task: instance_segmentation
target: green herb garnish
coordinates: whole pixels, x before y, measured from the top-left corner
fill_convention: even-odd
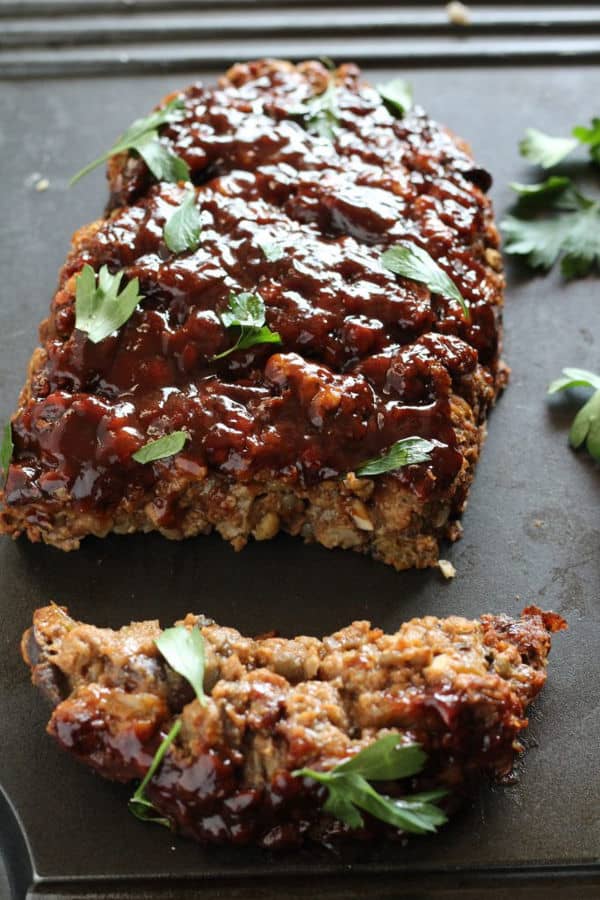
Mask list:
[[[542,182],[530,184],[513,182],[509,185],[519,196],[518,202],[521,210],[528,210],[533,211],[547,205],[549,201],[557,203],[559,207],[563,205],[565,201],[569,201],[571,193],[575,189],[571,179],[566,176],[552,175]]]
[[[580,193],[570,179],[565,177],[553,177],[539,184],[526,186],[512,185],[520,196],[513,215],[506,217],[501,224],[505,239],[505,251],[510,254],[523,256],[530,267],[549,270],[561,255],[561,271],[566,278],[585,276],[593,267],[600,268],[600,202],[591,200]]]
[[[204,638],[198,626],[190,629],[182,625],[164,630],[155,642],[159,650],[171,668],[188,680],[196,693],[197,698],[202,705],[206,705],[206,699],[203,687],[205,660]],[[158,769],[168,749],[180,732],[182,725],[181,719],[178,719],[160,744],[147,773],[128,803],[129,810],[139,819],[170,827],[169,819],[155,815],[156,810],[152,803],[145,796],[146,787]]]
[[[247,292],[236,294],[232,292],[229,297],[228,307],[219,315],[225,328],[240,327],[240,333],[236,342],[233,346],[219,354],[215,355],[212,359],[219,359],[227,356],[238,349],[246,349],[258,344],[271,343],[280,343],[281,339],[278,333],[272,331],[265,324],[266,319],[264,302],[259,294]]]
[[[389,111],[394,115],[400,117],[404,116],[413,105],[413,95],[412,86],[406,80],[397,78],[385,84],[377,85],[377,90]]]
[[[354,471],[357,476],[369,476],[378,475],[404,467],[430,461],[431,453],[435,446],[431,441],[417,437],[410,437],[400,440],[393,444],[382,456],[368,460],[362,464]]]
[[[337,104],[337,91],[334,79],[330,76],[326,89],[320,93],[309,98],[299,106],[290,111],[290,115],[301,117],[304,128],[310,133],[333,140],[335,136],[335,130],[339,125],[339,110]]]
[[[163,237],[168,249],[175,253],[181,253],[187,250],[195,251],[199,244],[202,226],[201,214],[196,204],[196,196],[194,190],[189,190],[183,200],[170,216],[163,229]]]
[[[132,454],[132,458],[137,462],[145,464],[172,456],[180,452],[189,438],[188,432],[183,431],[175,431],[148,442]]]
[[[549,395],[561,391],[579,387],[591,388],[594,392],[575,417],[571,426],[569,434],[569,440],[572,447],[578,448],[584,445],[593,458],[600,460],[600,376],[589,371],[576,368],[564,368],[562,376],[551,383],[548,390]]]
[[[161,743],[156,752],[149,769],[133,795],[128,802],[128,810],[140,820],[150,822],[170,828],[171,824],[167,818],[156,815],[157,810],[151,802],[146,798],[145,793],[146,788],[161,764],[166,753],[180,731],[182,726],[181,718],[177,720]]]
[[[258,240],[256,242],[268,262],[274,262],[278,261],[284,257],[285,252],[282,246],[275,242],[269,242]]]
[[[5,484],[8,473],[8,469],[13,456],[14,446],[12,435],[12,425],[10,421],[4,426],[2,433],[2,441],[0,447],[0,488]]]
[[[106,266],[101,267],[96,280],[96,274],[90,265],[86,264],[76,279],[75,327],[86,334],[92,343],[98,343],[120,328],[130,317],[143,296],[139,292],[139,279],[134,277],[119,294],[119,289],[124,273],[122,270],[112,275]]]
[[[175,98],[164,107],[143,118],[138,119],[122,134],[108,151],[79,171],[70,181],[71,185],[114,155],[131,150],[136,151],[144,160],[149,169],[158,180],[173,182],[189,180],[190,174],[187,164],[160,142],[158,128],[165,124],[179,121],[185,116],[183,99]]]
[[[519,143],[519,149],[521,156],[545,168],[553,167],[568,155],[577,145],[577,140],[570,138],[553,137],[543,132],[533,128],[527,128],[523,138]]]
[[[336,65],[332,58],[326,55],[319,56],[319,60],[330,72],[334,72],[336,68]]]
[[[583,126],[576,126],[571,130],[572,137],[555,137],[533,128],[526,129],[525,135],[519,144],[519,149],[522,156],[544,168],[550,168],[556,165],[566,158],[579,144],[587,145],[593,162],[600,163],[600,118],[592,118],[591,127]]]
[[[192,686],[200,703],[205,706],[207,702],[203,687],[205,663],[205,649],[203,635],[198,627],[188,628],[181,625],[164,630],[155,642],[159,650],[173,670],[184,677]]]
[[[426,250],[415,244],[404,243],[393,246],[382,254],[381,261],[385,268],[406,278],[425,284],[432,293],[438,294],[459,304],[466,320],[470,319],[469,305],[456,286],[446,273],[435,261]]]
[[[600,118],[592,118],[591,127],[581,126],[575,126],[572,131],[575,138],[582,144],[588,145],[590,155],[593,161],[600,164]]]
[[[434,803],[448,793],[443,789],[396,799],[377,792],[368,782],[380,780],[390,781],[413,776],[422,770],[426,756],[418,743],[401,744],[399,734],[390,734],[378,740],[351,758],[326,772],[303,768],[292,773],[295,777],[308,777],[326,786],[328,790],[328,796],[323,809],[352,829],[360,828],[365,824],[360,810],[367,812],[376,818],[404,831],[421,834],[434,831],[447,821],[446,815]]]

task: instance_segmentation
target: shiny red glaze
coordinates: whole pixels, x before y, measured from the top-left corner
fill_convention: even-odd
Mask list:
[[[483,250],[497,241],[481,185],[487,183],[468,155],[418,109],[401,120],[393,118],[373,89],[359,85],[354,67],[347,67],[339,91],[340,128],[333,142],[308,133],[292,112],[322,82],[324,70],[315,63],[308,81],[295,71],[267,70],[251,64],[215,90],[195,85],[184,93],[186,119],[164,127],[163,138],[190,166],[205,224],[197,251],[171,254],[162,237],[164,222],[185,194],[183,186],[154,184],[142,161],[130,157],[118,179],[112,176],[113,204],[125,204],[97,228],[80,234],[63,270],[50,317],[41,330],[47,358],[32,380],[32,394],[13,421],[15,452],[4,495],[8,505],[59,498],[62,490],[78,507],[110,511],[123,499],[147,494],[168,467],[184,478],[202,477],[207,468],[243,481],[276,476],[302,486],[341,476],[401,438],[415,434],[438,442],[430,463],[401,470],[394,475],[425,499],[447,489],[463,464],[450,418],[450,390],[469,396],[469,380],[480,362],[492,381],[497,364],[500,284],[484,261]],[[139,278],[143,301],[120,331],[95,346],[75,327],[73,279],[85,263]],[[383,249],[404,239],[423,244],[457,284],[472,307],[468,324],[457,305],[385,270],[379,261]],[[281,335],[282,344],[257,346],[214,361],[213,357],[234,344],[237,334],[223,327],[219,318],[231,291],[258,291],[266,304],[268,326]],[[132,454],[148,440],[182,428],[191,436],[181,455],[146,467],[133,461]],[[285,253],[276,263],[266,260],[258,242],[279,242]]]

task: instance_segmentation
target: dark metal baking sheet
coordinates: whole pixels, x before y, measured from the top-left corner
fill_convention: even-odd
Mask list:
[[[79,552],[65,555],[51,548],[0,539],[0,708],[2,712],[0,783],[11,803],[0,795],[0,843],[9,875],[0,877],[0,893],[11,880],[13,896],[52,897],[192,897],[201,886],[203,897],[360,897],[506,897],[600,897],[600,739],[599,466],[566,448],[567,425],[573,408],[567,401],[545,402],[545,387],[565,364],[598,369],[599,281],[591,279],[564,286],[558,274],[533,279],[510,267],[506,317],[506,356],[513,370],[511,385],[491,417],[487,442],[465,516],[463,540],[445,552],[459,574],[445,583],[437,571],[398,573],[354,554],[307,546],[286,537],[249,547],[239,555],[215,536],[174,544],[154,535],[87,540]],[[570,631],[555,638],[547,687],[532,711],[527,757],[512,788],[484,787],[478,799],[437,836],[414,840],[407,846],[356,847],[341,858],[316,850],[276,856],[252,849],[204,849],[133,819],[126,810],[127,788],[107,784],[60,753],[44,732],[49,710],[30,685],[17,642],[35,606],[52,599],[68,604],[76,616],[113,627],[133,618],[158,617],[165,624],[193,609],[252,634],[278,627],[281,633],[326,633],[360,616],[391,630],[412,615],[504,611],[515,614],[532,599],[568,618]],[[101,172],[67,192],[68,176],[167,91],[208,74],[198,69],[172,75],[6,81],[0,94],[1,195],[0,240],[0,422],[13,408],[40,320],[45,313],[72,230],[100,213],[106,194]],[[558,133],[598,112],[599,69],[576,64],[407,68],[401,64],[368,72],[374,81],[400,73],[412,79],[418,100],[437,118],[471,140],[477,159],[495,174],[494,198],[499,216],[509,204],[508,182],[534,175],[518,158],[516,142],[528,124]],[[34,190],[34,172],[50,180],[46,192]]]

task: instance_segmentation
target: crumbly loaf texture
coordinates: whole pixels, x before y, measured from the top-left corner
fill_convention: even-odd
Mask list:
[[[233,67],[215,89],[196,84],[182,93],[186,118],[161,128],[161,140],[188,163],[205,226],[198,251],[172,255],[163,242],[162,227],[187,190],[183,186],[156,182],[142,160],[129,153],[110,159],[108,170],[111,198],[106,217],[76,232],[12,422],[15,449],[2,499],[0,529],[67,550],[77,548],[83,536],[157,530],[170,539],[217,531],[238,550],[251,538],[270,539],[281,529],[307,540],[370,554],[399,569],[436,564],[440,538],[455,539],[484,434],[485,417],[503,383],[504,371],[499,361],[503,283],[497,233],[486,193],[490,176],[475,166],[466,146],[416,108],[403,118],[393,116],[352,64],[331,74],[319,63],[291,64],[269,60]],[[139,278],[143,301],[120,331],[94,346],[74,325],[75,280],[85,263]],[[457,305],[381,267],[381,251],[403,240],[421,243],[450,275],[472,307],[470,324]],[[226,307],[230,291],[258,291],[266,304],[268,326],[280,334],[283,342],[236,352],[216,363],[212,358],[234,342],[217,315]],[[355,477],[355,468],[399,439],[414,435],[438,441],[431,462],[370,479]],[[330,77],[335,82],[339,124],[333,139],[311,134],[294,111],[326,86]],[[191,436],[181,454],[144,466],[132,460],[132,454],[147,441],[181,428]],[[264,258],[261,243],[278,242],[284,255],[275,263]]]
[[[77,622],[55,604],[38,610],[22,642],[23,657],[32,669],[32,680],[56,706],[47,729],[63,748],[106,778],[125,782],[143,777],[161,740],[180,716],[182,728],[146,791],[153,804],[181,832],[202,842],[258,843],[268,847],[292,846],[308,839],[327,841],[346,829],[323,812],[324,791],[313,782],[290,774],[303,765],[326,771],[387,733],[398,732],[402,741],[418,741],[429,755],[425,771],[409,783],[385,784],[385,793],[400,795],[408,789],[448,788],[453,807],[482,773],[501,778],[511,771],[520,733],[527,724],[526,708],[544,685],[552,632],[566,626],[561,617],[529,606],[519,619],[486,614],[476,621],[454,616],[442,620],[431,616],[406,622],[395,634],[386,634],[361,620],[322,640],[311,637],[250,639],[201,617],[188,614],[183,625],[202,628],[206,653],[205,686],[207,706],[196,700],[190,687],[163,659],[154,642],[161,632],[158,621],[135,623],[116,631]],[[379,826],[370,820],[362,836],[372,836]]]

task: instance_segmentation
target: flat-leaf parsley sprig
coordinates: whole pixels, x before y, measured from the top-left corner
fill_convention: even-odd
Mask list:
[[[587,146],[592,160],[600,165],[600,118],[593,118],[590,127],[580,125],[574,126],[571,132],[572,137],[559,137],[549,135],[537,129],[531,128],[526,129],[525,135],[519,144],[520,153],[525,158],[547,169],[555,166],[561,162],[579,145]]]
[[[205,648],[203,635],[197,626],[190,628],[181,625],[164,630],[156,640],[157,647],[172,669],[185,678],[192,686],[201,705],[206,706],[206,698],[203,686],[205,663]]]
[[[434,804],[448,793],[442,789],[396,798],[390,797],[375,790],[369,782],[374,781],[391,781],[408,778],[421,772],[427,757],[418,743],[402,744],[399,734],[389,734],[379,739],[354,756],[328,771],[321,771],[306,767],[292,772],[295,777],[307,777],[324,785],[329,793],[322,809],[355,830],[364,826],[364,820],[361,811],[404,831],[420,834],[437,831],[437,827],[447,822],[446,814]]]
[[[414,436],[399,440],[392,445],[380,456],[366,461],[357,468],[355,474],[362,477],[378,475],[401,468],[430,461],[432,452],[436,444],[428,440]]]
[[[338,91],[334,75],[330,72],[326,86],[323,91],[309,97],[297,106],[290,110],[289,116],[299,118],[305,130],[312,134],[325,138],[331,141],[335,139],[335,133],[339,125]]]
[[[443,270],[425,249],[414,243],[405,242],[391,247],[382,254],[381,261],[384,267],[394,273],[426,285],[430,291],[453,301],[459,305],[466,320],[470,319],[469,305],[447,273]]]
[[[154,756],[151,764],[142,781],[128,802],[128,809],[138,819],[171,828],[171,822],[165,817],[158,815],[155,807],[146,797],[145,792],[147,787],[159,768],[169,748],[179,734],[182,726],[181,719],[177,719],[159,746]]]
[[[215,355],[212,359],[217,360],[225,357],[239,349],[246,349],[259,344],[274,343],[281,343],[281,339],[279,334],[270,330],[266,324],[266,312],[264,302],[258,293],[244,292],[237,294],[231,291],[227,308],[219,315],[224,326],[228,329],[238,327],[240,331],[237,340],[234,345],[219,354]]]
[[[507,253],[522,256],[531,268],[549,270],[561,257],[561,271],[566,278],[580,277],[589,273],[593,268],[600,269],[600,201],[593,200],[580,193],[570,178],[563,176],[552,176],[543,182],[531,185],[511,184],[520,197],[512,214],[506,217],[501,224]]]
[[[137,277],[132,279],[121,292],[120,287],[124,274],[123,270],[111,275],[106,265],[102,266],[97,276],[92,267],[86,263],[76,279],[75,327],[87,335],[90,341],[97,343],[109,336],[128,320],[143,297],[139,292],[139,281]]]
[[[507,216],[501,224],[507,254],[520,255],[531,269],[549,270],[560,257],[562,274],[567,278],[583,277],[593,269],[600,270],[600,200],[585,196],[567,175],[554,175],[541,182],[532,185],[512,184],[519,197],[511,215]],[[556,137],[532,128],[527,129],[524,137],[518,145],[522,156],[545,169],[550,169],[562,162],[579,144],[587,145],[592,162],[600,164],[600,118],[593,118],[590,127],[579,125],[572,128],[571,137]]]
[[[175,431],[170,433],[149,441],[132,454],[132,458],[137,462],[144,464],[167,458],[180,452],[189,438],[187,431]]]
[[[584,446],[594,459],[600,460],[600,375],[586,370],[575,368],[564,368],[562,376],[551,383],[548,389],[548,394],[554,394],[558,392],[575,388],[591,388],[594,392],[576,415],[570,428],[569,437],[570,444],[575,448]]]
[[[389,82],[377,85],[377,90],[389,112],[395,116],[401,118],[410,110],[413,104],[413,93],[411,84],[404,79],[396,78]]]
[[[160,181],[176,182],[189,180],[190,172],[186,162],[172,152],[160,141],[158,129],[165,124],[180,121],[185,115],[183,99],[175,98],[163,107],[146,117],[135,120],[131,125],[116,141],[111,148],[79,171],[70,181],[72,185],[114,155],[131,150],[138,152],[154,176]]]
[[[200,703],[206,705],[206,698],[203,686],[205,663],[205,649],[203,636],[197,625],[190,629],[181,625],[163,631],[155,642],[159,650],[171,668],[186,679],[192,686]],[[156,773],[170,747],[181,731],[182,721],[178,718],[160,744],[146,774],[128,803],[129,810],[137,818],[167,827],[172,826],[168,819],[156,814],[157,810],[147,798],[145,792],[149,783]]]
[[[199,245],[202,227],[202,216],[196,204],[196,194],[192,187],[186,193],[180,205],[176,207],[170,215],[163,228],[163,237],[166,245],[172,253],[181,253],[187,251],[195,251]]]

